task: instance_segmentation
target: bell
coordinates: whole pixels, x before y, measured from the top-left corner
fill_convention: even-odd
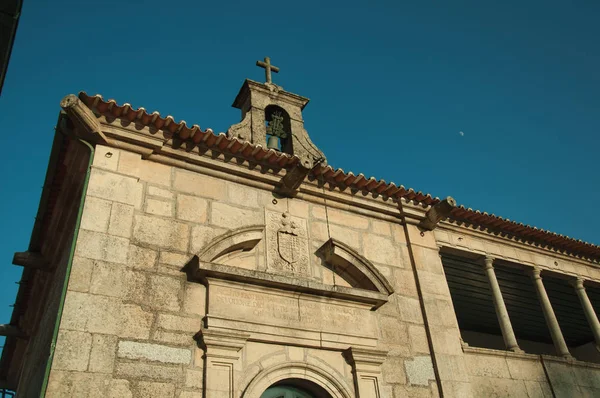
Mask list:
[[[267,144],[267,148],[269,149],[273,149],[279,151],[279,138],[276,136],[269,136],[268,139]]]

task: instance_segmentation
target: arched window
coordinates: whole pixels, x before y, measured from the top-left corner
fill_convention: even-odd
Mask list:
[[[314,383],[307,380],[297,379],[285,379],[267,388],[261,396],[261,398],[331,398],[331,395],[321,387]]]
[[[291,124],[289,114],[281,107],[274,105],[270,105],[265,108],[265,121],[267,137],[267,146],[269,149],[273,149],[284,152],[289,154],[293,154]]]

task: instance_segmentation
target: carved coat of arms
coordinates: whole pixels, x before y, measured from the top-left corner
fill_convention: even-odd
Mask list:
[[[267,212],[267,269],[274,272],[304,276],[310,276],[308,249],[308,242],[306,230],[306,221],[289,215],[289,213],[283,213]]]

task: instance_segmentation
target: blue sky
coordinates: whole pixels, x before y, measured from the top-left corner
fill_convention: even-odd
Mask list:
[[[593,210],[600,191],[597,154],[600,141],[600,23],[600,2],[589,0],[573,5],[558,1],[446,2],[421,1],[369,2],[364,1],[224,2],[105,1],[101,2],[25,0],[0,106],[5,151],[0,159],[4,189],[0,209],[0,323],[8,323],[21,269],[10,265],[13,252],[26,250],[39,200],[61,97],[82,90],[180,119],[220,132],[239,120],[239,111],[230,107],[244,78],[264,80],[263,70],[253,64],[267,55],[282,71],[272,77],[288,91],[312,98],[304,113],[306,129],[332,165],[441,196],[451,195],[462,204],[598,244],[599,212]]]

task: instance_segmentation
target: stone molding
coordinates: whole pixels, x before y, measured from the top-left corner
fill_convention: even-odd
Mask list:
[[[205,350],[205,354],[207,358],[216,358],[236,360],[240,358],[240,351],[245,345],[250,335],[246,333],[231,331],[214,330],[206,329],[201,329],[198,337]]]
[[[371,262],[349,246],[331,237],[318,251],[324,255],[326,261],[344,268],[346,273],[353,274],[353,279],[358,279],[355,274],[360,273],[365,282],[372,284],[380,293],[390,295],[394,293],[393,287]],[[361,288],[368,289],[367,285]]]
[[[381,374],[381,367],[387,356],[387,351],[372,349],[365,349],[352,347],[345,351],[344,355],[347,361],[352,365],[355,378],[356,395],[359,397],[378,398],[382,397],[380,384]]]
[[[244,398],[259,398],[266,389],[279,381],[292,378],[307,380],[312,382],[318,385],[324,389],[334,398],[353,398],[352,389],[342,381],[332,377],[332,371],[313,364],[302,362],[289,362],[278,364],[263,370],[251,380],[247,387],[245,387],[241,395]]]
[[[255,247],[264,236],[264,225],[243,227],[229,231],[217,237],[207,244],[203,250],[198,255],[199,260],[202,261],[212,262],[218,260],[218,258],[231,252],[238,250],[249,250]]]
[[[205,284],[206,278],[214,278],[279,289],[283,289],[290,292],[304,293],[317,296],[329,297],[371,305],[374,310],[388,301],[388,294],[379,292],[334,285],[327,285],[315,281],[276,274],[213,263],[199,260],[198,256],[194,256],[181,270],[186,273],[189,281],[195,281]]]

